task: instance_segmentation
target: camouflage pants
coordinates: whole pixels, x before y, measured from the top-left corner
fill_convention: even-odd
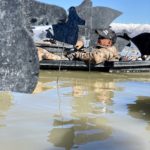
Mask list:
[[[47,50],[40,47],[37,47],[38,54],[39,60],[40,61],[45,59],[48,60],[68,60],[66,57],[57,55],[49,52]]]

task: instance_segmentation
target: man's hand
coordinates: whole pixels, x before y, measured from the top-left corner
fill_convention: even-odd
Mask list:
[[[75,46],[75,47],[77,50],[81,49],[84,45],[83,41],[79,40],[79,42],[78,40]]]

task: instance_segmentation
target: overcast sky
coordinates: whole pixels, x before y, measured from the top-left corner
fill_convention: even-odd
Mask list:
[[[135,23],[150,24],[150,0],[92,0],[93,4],[93,6],[103,6],[108,7],[121,11],[123,14],[117,18],[114,22],[119,23]],[[66,10],[71,6],[77,6],[84,0],[36,0],[42,2],[56,5],[60,6],[66,9]]]

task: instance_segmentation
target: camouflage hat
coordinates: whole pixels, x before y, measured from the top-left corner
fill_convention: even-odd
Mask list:
[[[116,38],[117,38],[116,34],[113,30],[109,29],[102,29],[104,30],[100,29],[98,29],[94,31],[99,35],[99,39],[102,38],[104,38],[112,40],[114,44],[116,42]]]

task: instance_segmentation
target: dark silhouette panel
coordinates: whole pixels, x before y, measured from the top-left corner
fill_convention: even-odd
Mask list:
[[[84,20],[78,16],[77,12],[76,11],[75,7],[70,7],[69,9],[69,13],[67,22],[63,23],[56,24],[51,27],[53,27],[54,35],[54,37],[52,34],[52,38],[54,38],[56,40],[67,43],[72,44],[76,44],[78,37],[79,28],[78,25],[85,25],[85,20]]]
[[[150,55],[150,49],[149,51],[150,45],[150,33],[142,33],[134,37],[133,38],[129,37],[127,33],[122,33],[122,35],[118,35],[118,37],[123,39],[129,42],[126,44],[128,46],[130,46],[130,43],[133,42],[137,47],[141,53],[142,57],[144,55]],[[119,45],[120,43],[120,45],[124,43],[120,42]],[[124,44],[125,45],[125,41]]]
[[[132,38],[131,41],[137,46],[140,51],[142,55],[150,55],[150,33],[143,33],[141,34],[140,34]]]

